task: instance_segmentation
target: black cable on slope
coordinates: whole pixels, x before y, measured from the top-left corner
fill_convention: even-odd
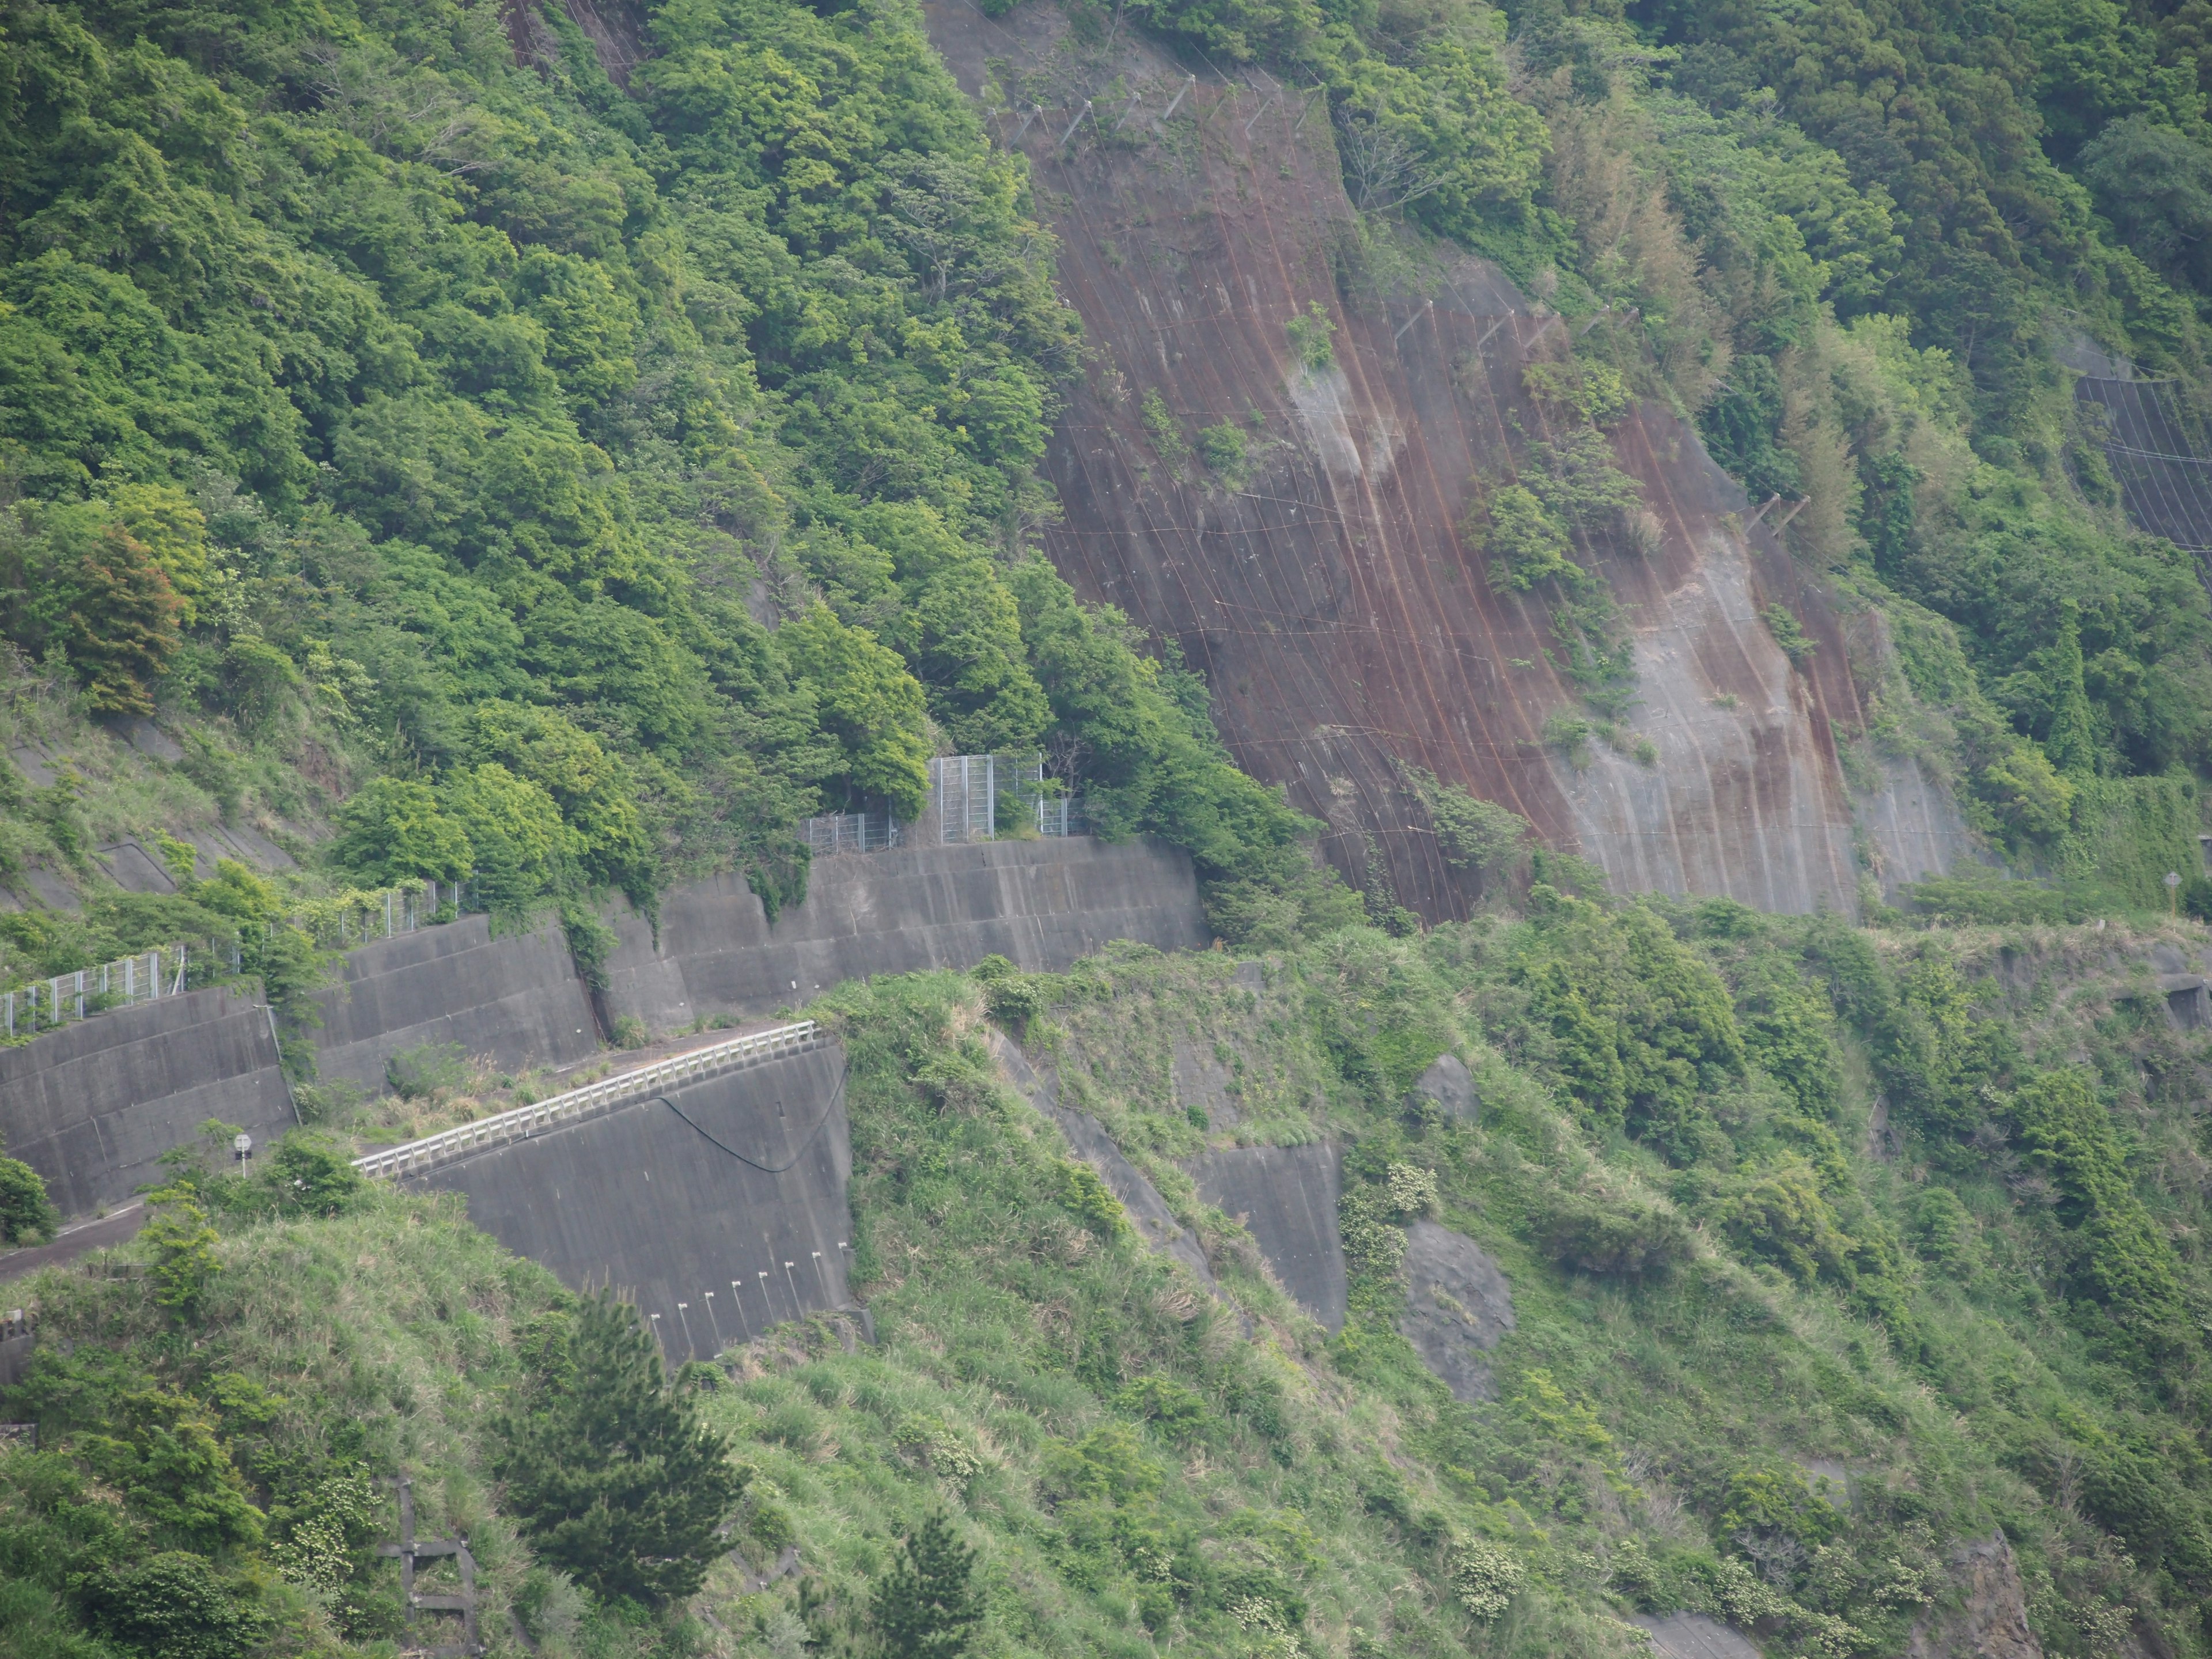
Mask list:
[[[741,1163],[767,1174],[779,1175],[793,1169],[817,1136],[820,1133],[843,1095],[850,1066],[842,1067],[830,1099],[813,1127],[810,1130],[789,1161],[777,1167],[758,1162],[725,1143],[689,1115],[665,1096],[654,1097],[709,1143]]]

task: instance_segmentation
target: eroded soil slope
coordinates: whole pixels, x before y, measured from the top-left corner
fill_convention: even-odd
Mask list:
[[[1393,757],[1517,809],[1552,842],[1601,863],[1620,887],[1725,894],[1771,910],[1853,906],[1852,817],[1831,728],[1856,726],[1859,712],[1835,620],[1762,528],[1743,536],[1747,502],[1679,418],[1647,404],[1614,431],[1618,464],[1638,477],[1666,534],[1656,555],[1588,546],[1634,623],[1640,701],[1626,723],[1656,747],[1656,763],[1593,743],[1579,767],[1542,736],[1547,719],[1580,705],[1546,656],[1550,618],[1540,597],[1498,596],[1455,532],[1472,477],[1547,431],[1521,386],[1524,362],[1559,350],[1569,325],[1526,300],[1486,262],[1464,258],[1386,290],[1342,275],[1346,200],[1322,100],[1254,72],[1237,79],[1127,33],[1079,42],[1058,9],[1034,1],[994,22],[963,0],[933,0],[931,34],[1004,143],[1027,154],[1093,354],[1045,463],[1066,514],[1046,535],[1050,556],[1079,589],[1176,641],[1213,684],[1221,725],[1239,763],[1329,824],[1328,855],[1357,881],[1384,871],[1399,899],[1433,919],[1463,913],[1473,891],[1449,866]],[[1171,465],[1146,433],[1144,400],[1154,392],[1187,434],[1225,420],[1243,428],[1253,454],[1249,476],[1232,489],[1194,461]],[[1907,862],[1944,838],[1917,833],[1926,802],[1875,799],[1869,831]],[[1334,368],[1304,370],[1285,326],[1316,304],[1334,324]],[[1778,602],[1796,614],[1818,647],[1799,672],[1777,645],[1760,613]]]

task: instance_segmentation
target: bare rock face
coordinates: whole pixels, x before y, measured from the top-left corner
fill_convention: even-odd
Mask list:
[[[1482,558],[1455,529],[1469,507],[1469,479],[1498,472],[1529,441],[1554,435],[1545,411],[1525,394],[1528,363],[1561,355],[1571,326],[1475,258],[1440,258],[1423,277],[1394,289],[1346,263],[1354,216],[1344,195],[1324,100],[1247,70],[1228,76],[1122,28],[1087,41],[1050,5],[1022,5],[995,21],[963,0],[925,0],[935,44],[1000,143],[1027,158],[1042,214],[1059,240],[1062,291],[1081,315],[1091,351],[1043,465],[1065,509],[1043,533],[1054,564],[1089,599],[1118,605],[1142,626],[1175,640],[1214,690],[1216,716],[1238,763],[1327,824],[1324,848],[1361,884],[1376,867],[1400,901],[1434,921],[1465,915],[1479,895],[1478,878],[1450,865],[1400,764],[1419,766],[1529,818],[1552,846],[1583,854],[1623,888],[1726,895],[1768,910],[1856,908],[1855,805],[1867,820],[1870,845],[1914,877],[1942,866],[1951,817],[1915,775],[1855,804],[1839,767],[1833,733],[1863,723],[1838,620],[1748,502],[1703,450],[1694,429],[1656,404],[1641,406],[1611,434],[1614,464],[1639,480],[1652,519],[1641,550],[1610,532],[1588,537],[1577,556],[1603,574],[1632,622],[1638,701],[1620,745],[1561,744],[1553,717],[1585,712],[1556,654],[1543,594],[1492,592]],[[1779,605],[1801,623],[1816,648],[1793,666],[1765,619]],[[1215,465],[1189,451],[1200,432],[1228,426]],[[1317,311],[1328,325],[1328,358],[1313,348]],[[1222,447],[1243,448],[1243,464],[1219,464]]]
[[[1406,1265],[1410,1281],[1407,1308],[1398,1328],[1459,1401],[1474,1401],[1494,1398],[1495,1386],[1485,1356],[1516,1326],[1510,1285],[1495,1261],[1468,1237],[1426,1219],[1417,1219],[1408,1226]]]
[[[1480,1108],[1471,1075],[1463,1063],[1455,1056],[1446,1054],[1433,1062],[1415,1082],[1414,1093],[1434,1102],[1448,1121],[1474,1121]]]
[[[1950,1565],[1956,1593],[1914,1626],[1907,1650],[1908,1659],[2043,1659],[2043,1650],[2027,1622],[2022,1585],[2008,1541],[2001,1531],[1989,1539],[1969,1543],[1954,1553]]]

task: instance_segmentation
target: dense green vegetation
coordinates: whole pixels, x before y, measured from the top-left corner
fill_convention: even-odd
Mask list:
[[[1224,763],[1198,686],[1108,613],[1084,612],[1030,544],[1048,503],[1031,475],[1079,331],[1051,289],[1052,240],[1030,216],[1022,167],[987,147],[980,125],[903,9],[821,13],[772,2],[665,9],[650,21],[652,61],[618,88],[565,18],[536,25],[543,48],[519,54],[495,8],[10,6],[0,20],[0,617],[20,682],[97,715],[162,714],[189,748],[166,800],[100,801],[101,828],[148,833],[242,812],[312,833],[334,818],[338,872],[363,883],[476,875],[501,911],[617,889],[646,910],[675,875],[738,866],[772,907],[804,892],[805,857],[790,827],[817,809],[919,810],[933,752],[1045,749],[1109,830],[1158,830],[1191,848],[1212,879],[1299,885],[1298,821]],[[9,869],[38,855],[88,878],[80,774],[35,792],[8,770]]]
[[[1349,191],[1373,238],[1398,220],[1500,259],[1526,289],[1589,324],[1564,373],[1608,375],[1695,418],[1711,450],[1753,494],[1807,498],[1786,538],[1862,618],[1859,678],[1879,689],[1866,741],[1888,754],[1911,754],[1956,786],[1974,825],[2023,865],[2069,878],[2105,904],[2157,899],[2138,868],[2181,844],[2144,818],[2212,762],[2212,616],[2195,560],[2128,525],[2102,450],[2101,429],[2075,404],[2058,356],[2077,339],[2173,378],[2194,430],[2212,403],[2203,316],[2212,287],[2198,245],[2212,216],[2212,128],[2206,124],[2204,28],[2189,7],[2025,3],[1934,7],[1832,1],[1777,9],[1698,0],[1513,0],[1498,9],[1449,0],[1153,0],[1146,15],[1211,52],[1266,61],[1327,84]],[[1617,633],[1571,532],[1608,527],[1614,550],[1638,545],[1632,498],[1578,483],[1570,458],[1530,452],[1510,478],[1477,481],[1468,538],[1490,551],[1492,580],[1548,598],[1563,660],[1601,718],[1617,718],[1633,695],[1609,654]]]
[[[125,1270],[50,1273],[29,1291],[47,1340],[0,1413],[40,1424],[41,1449],[0,1453],[0,1659],[389,1652],[400,1623],[384,1476],[412,1469],[423,1528],[471,1536],[495,1650],[559,1654],[1432,1656],[1630,1653],[1632,1614],[1698,1610],[1795,1656],[1893,1653],[1954,1598],[1954,1553],[2002,1532],[2039,1642],[2069,1659],[2212,1647],[2212,1479],[2199,1379],[2212,1313],[2202,1103],[2212,1039],[2172,1029],[2137,934],[2078,923],[2165,905],[2164,872],[2193,871],[2212,734],[2212,613],[2191,559],[2133,532],[2057,360],[2075,332],[2177,380],[2191,422],[2205,412],[2212,52],[2197,9],[1527,0],[1154,0],[1127,10],[1173,37],[1319,81],[1364,228],[1474,248],[1589,328],[1527,381],[1554,433],[1476,489],[1463,530],[1503,588],[1541,594],[1587,714],[1562,711],[1547,741],[1613,740],[1633,697],[1624,617],[1585,556],[1654,533],[1605,436],[1641,395],[1672,404],[1755,495],[1807,496],[1788,537],[1850,614],[1874,750],[1916,756],[2040,884],[1954,878],[1912,888],[1868,931],[1709,903],[1617,901],[1500,809],[1407,767],[1452,864],[1482,873],[1494,908],[1444,929],[1315,873],[1296,815],[1228,763],[1200,679],[1113,612],[1084,608],[1033,545],[1054,507],[1033,472],[1081,345],[1018,160],[991,148],[904,4],[674,0],[641,13],[647,55],[618,85],[564,12],[370,1],[0,4],[0,726],[73,757],[44,785],[0,761],[0,878],[42,862],[83,890],[84,909],[0,915],[0,973],[52,972],[185,938],[260,976],[296,1042],[319,960],[298,908],[319,886],[469,878],[503,921],[557,903],[588,968],[605,894],[650,910],[675,878],[736,867],[774,908],[805,891],[793,821],[817,809],[915,810],[933,753],[1038,749],[1108,832],[1158,831],[1194,854],[1217,930],[1266,962],[1125,950],[1050,977],[1012,968],[839,988],[818,1009],[849,1054],[856,1267],[882,1341],[817,1319],[668,1376],[633,1322],[502,1255],[448,1203],[359,1188],[339,1143],[295,1135],[251,1179],[181,1151]],[[1351,1317],[1332,1337],[1285,1299],[1243,1227],[1202,1206],[1180,1163],[1210,1144],[1342,1144]],[[1516,1313],[1478,1401],[1455,1400],[1400,1333],[1416,1221],[1476,1240],[1511,1281]],[[1141,1244],[1109,1189],[1003,1082],[988,1023],[1054,1066],[1203,1243],[1219,1296]],[[333,1125],[388,1135],[527,1087],[426,1050],[395,1060],[396,1101]],[[222,818],[276,828],[308,867],[285,884],[195,859],[169,832]],[[125,833],[158,850],[180,890],[156,899],[105,891],[90,852]],[[35,1238],[54,1218],[21,1167],[0,1159],[0,1236]],[[1480,1107],[1454,1121],[1409,1090],[1448,1051],[1469,1066]],[[87,723],[152,714],[185,750],[157,764]],[[1246,440],[1227,424],[1196,434],[1208,467],[1234,475]],[[1286,335],[1316,371],[1335,352],[1319,308]],[[1176,1079],[1194,1056],[1234,1105],[1217,1119]],[[1767,625],[1801,663],[1814,641],[1778,608]]]
[[[2112,930],[1877,933],[1738,908],[1580,898],[1539,880],[1530,908],[1403,940],[1352,927],[1256,963],[1123,947],[1060,975],[920,976],[842,988],[815,1007],[848,1045],[856,1264],[880,1344],[829,1319],[767,1331],[671,1378],[618,1309],[573,1298],[468,1229],[451,1200],[362,1189],[327,1144],[295,1136],[252,1179],[219,1172],[222,1136],[177,1156],[131,1273],[52,1273],[28,1287],[47,1335],[32,1373],[0,1406],[42,1425],[41,1449],[0,1455],[0,1649],[9,1659],[366,1651],[397,1633],[397,1575],[372,1553],[396,1521],[378,1476],[410,1468],[422,1528],[471,1537],[495,1652],[929,1655],[1103,1652],[1627,1655],[1635,1613],[1702,1610],[1792,1656],[1888,1653],[1956,1601],[1953,1552],[2002,1529],[2044,1650],[2067,1656],[2205,1651],[2212,1492],[2196,1394],[2209,1276],[2197,1115],[2212,1037],[2173,1030],[2154,984],[2108,967]],[[1333,1338],[1285,1298],[1242,1227],[1200,1202],[1178,1162],[1210,1144],[1304,1142],[1325,1133],[1343,1145],[1351,1318]],[[1455,1401],[1402,1336],[1408,1224],[1426,1217],[1474,1238],[1510,1280],[1516,1326],[1488,1355],[1486,1398]],[[1004,1080],[988,1042],[985,1008],[1103,1123],[1204,1243],[1219,1292],[1141,1243],[1108,1190]],[[1473,1073],[1478,1115],[1448,1118],[1409,1085],[1445,1051]],[[760,1577],[794,1544],[796,1575]]]

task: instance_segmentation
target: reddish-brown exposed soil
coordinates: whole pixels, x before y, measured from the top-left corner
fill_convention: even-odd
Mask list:
[[[1595,744],[1580,769],[1541,738],[1547,717],[1582,707],[1546,657],[1550,617],[1540,598],[1499,597],[1456,535],[1471,475],[1507,461],[1513,423],[1531,438],[1546,428],[1520,386],[1529,356],[1558,355],[1568,324],[1527,301],[1487,263],[1462,258],[1389,289],[1332,267],[1349,217],[1322,100],[1250,71],[1234,77],[1127,34],[1079,46],[1058,9],[1034,2],[994,22],[964,0],[930,0],[931,35],[1004,144],[1029,156],[1041,210],[1060,237],[1062,289],[1085,323],[1093,359],[1056,432],[1045,465],[1066,512],[1044,538],[1050,557],[1087,598],[1110,602],[1180,647],[1210,678],[1223,730],[1240,763],[1328,823],[1328,856],[1357,881],[1379,866],[1401,901],[1434,919],[1463,913],[1474,892],[1449,866],[1394,757],[1521,811],[1554,844],[1597,860],[1622,887],[1728,894],[1766,908],[1851,908],[1856,883],[1850,807],[1830,729],[1859,716],[1835,621],[1765,532],[1743,538],[1744,497],[1670,411],[1647,404],[1615,431],[1617,462],[1640,479],[1667,535],[1656,556],[1589,546],[1635,625],[1640,702],[1625,723],[1657,749],[1656,764]],[[1242,487],[1226,488],[1195,462],[1170,466],[1149,442],[1140,411],[1147,391],[1157,391],[1187,432],[1225,420],[1245,427],[1255,462]],[[1334,322],[1336,368],[1316,375],[1300,365],[1285,325],[1317,303]],[[1797,615],[1818,647],[1803,672],[1793,671],[1760,616],[1778,601]]]

